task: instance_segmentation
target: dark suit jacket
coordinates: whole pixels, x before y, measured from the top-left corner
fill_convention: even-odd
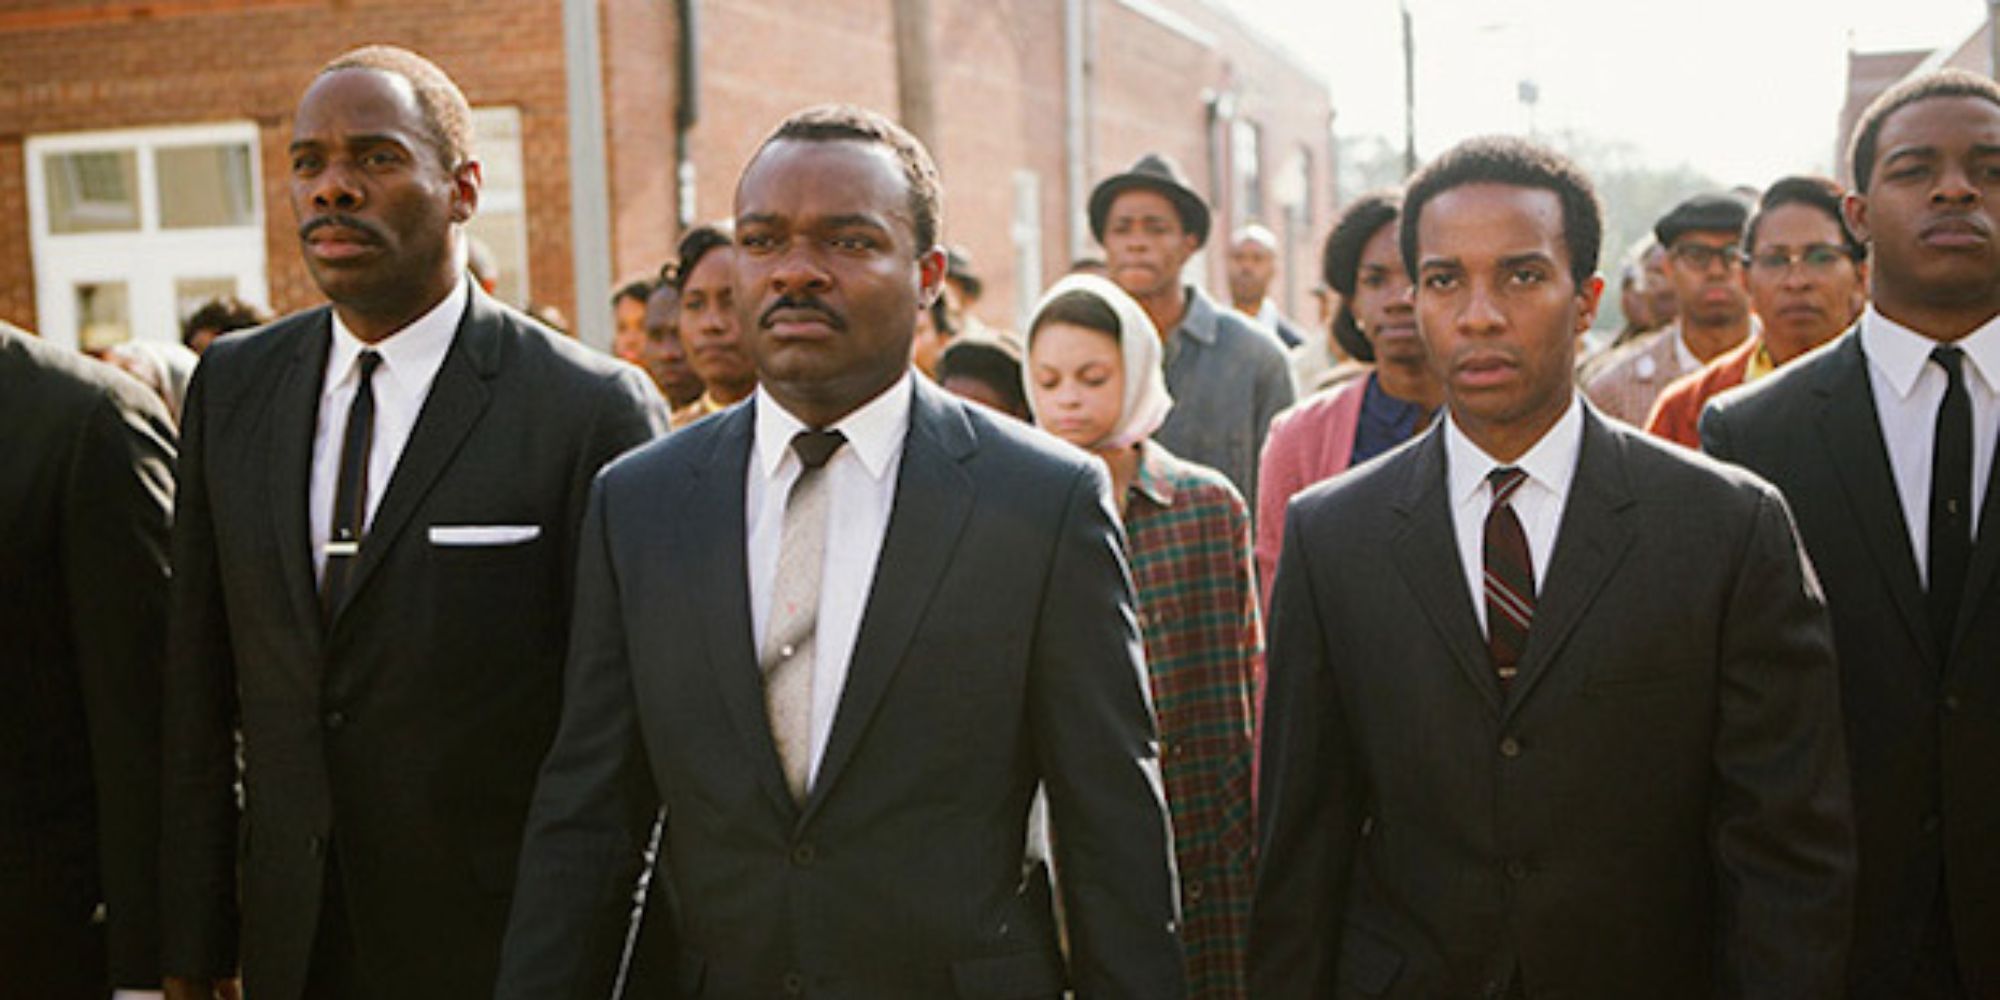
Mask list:
[[[742,405],[628,457],[602,474],[586,525],[563,723],[538,785],[503,966],[501,998],[573,996],[604,948],[585,933],[624,901],[654,803],[668,814],[659,868],[674,901],[666,952],[640,955],[641,964],[673,963],[672,996],[759,999],[786,994],[861,1000],[1057,997],[1065,980],[1044,868],[1023,866],[1025,823],[1037,782],[1046,782],[1072,949],[1069,978],[1081,997],[1173,998],[1181,994],[1168,837],[1130,588],[1102,470],[1086,456],[959,402],[919,378],[891,517],[827,751],[803,810],[789,798],[767,722],[748,609],[744,499],[755,407]]]
[[[1467,591],[1448,507],[1442,423],[1416,442],[1309,491],[1291,504],[1274,594],[1261,800],[1263,852],[1251,931],[1253,995],[1262,997],[1498,997],[1516,969],[1526,998],[1832,997],[1838,993],[1851,907],[1852,836],[1830,635],[1824,609],[1778,493],[1758,479],[1612,424],[1587,407],[1580,454],[1518,677],[1502,698]]]
[[[1860,862],[1851,982],[1856,997],[1912,997],[1913,958],[1940,885],[1946,886],[1959,971],[1969,996],[2000,996],[2000,498],[2000,488],[1989,482],[1953,649],[1937,650],[1927,619],[1925,599],[1875,413],[1866,357],[1852,330],[1824,349],[1710,405],[1701,427],[1705,450],[1766,476],[1786,494],[1827,595],[1841,668]]]
[[[521,832],[536,770],[556,725],[576,541],[591,477],[604,462],[665,429],[664,406],[639,369],[590,352],[475,291],[362,546],[344,607],[323,631],[308,537],[308,487],[315,414],[330,338],[330,313],[322,307],[216,343],[200,365],[187,402],[166,703],[167,831],[164,850],[167,973],[223,974],[238,960],[237,859],[241,854],[241,957],[247,992],[264,1000],[298,996],[313,944],[329,844],[335,849],[357,949],[377,997],[474,997],[491,990]],[[456,547],[433,544],[434,526],[537,526],[540,536],[520,544]],[[232,729],[241,720],[246,805],[239,840]]]
[[[157,852],[159,792],[159,674],[166,643],[167,543],[174,488],[175,435],[163,403],[137,382],[102,363],[0,324],[0,982],[42,996],[61,995],[53,984],[76,970],[61,967],[77,959],[60,944],[95,937],[92,912],[103,903],[107,927],[108,969],[112,985],[147,988],[158,984]],[[100,997],[107,986],[101,967],[94,980]]]

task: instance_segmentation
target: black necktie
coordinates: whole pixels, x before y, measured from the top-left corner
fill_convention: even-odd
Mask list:
[[[365,532],[368,473],[375,408],[371,377],[382,360],[373,350],[363,350],[358,357],[360,380],[348,413],[342,447],[321,590],[323,624],[330,624],[342,603],[348,576]]]
[[[1949,660],[1951,640],[1972,550],[1972,412],[1963,374],[1963,352],[1955,346],[1941,345],[1933,349],[1930,358],[1946,372],[1947,386],[1936,416],[1929,515],[1928,609],[1941,660]]]
[[[1501,467],[1488,474],[1493,499],[1485,525],[1484,550],[1484,588],[1489,658],[1504,691],[1513,679],[1527,640],[1535,609],[1535,585],[1531,556],[1521,524],[1511,505],[1511,498],[1526,480],[1527,474],[1519,467]]]

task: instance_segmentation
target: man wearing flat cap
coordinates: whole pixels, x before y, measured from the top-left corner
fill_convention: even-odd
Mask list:
[[[1668,254],[1667,273],[1675,291],[1679,318],[1656,334],[1638,340],[1607,359],[1585,383],[1586,396],[1604,412],[1635,426],[1643,426],[1655,401],[1667,385],[1744,342],[1755,328],[1741,258],[1742,235],[1749,207],[1733,194],[1702,194],[1682,202],[1655,223],[1654,234]]]
[[[1093,234],[1105,249],[1111,279],[1140,303],[1163,338],[1165,375],[1175,406],[1155,437],[1173,453],[1223,472],[1255,510],[1257,463],[1271,418],[1293,402],[1294,390],[1284,350],[1274,334],[1228,309],[1221,308],[1197,286],[1182,279],[1183,265],[1207,240],[1211,221],[1207,205],[1184,181],[1171,159],[1148,153],[1129,170],[1101,181],[1091,195],[1088,212]]]

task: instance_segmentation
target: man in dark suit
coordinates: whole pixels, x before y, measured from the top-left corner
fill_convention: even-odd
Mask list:
[[[1418,323],[1446,389],[1449,419],[1409,445],[1293,501],[1275,587],[1263,775],[1260,873],[1250,932],[1253,994],[1259,997],[1828,997],[1838,993],[1851,904],[1852,840],[1829,624],[1779,494],[1758,479],[1613,424],[1578,398],[1572,373],[1576,338],[1588,329],[1603,286],[1592,273],[1601,233],[1596,198],[1582,172],[1557,154],[1517,140],[1486,138],[1451,149],[1413,180],[1404,201],[1402,254],[1415,279]]]
[[[336,58],[310,85],[295,116],[290,189],[310,272],[332,304],[214,344],[204,359],[187,402],[166,697],[165,961],[174,993],[198,997],[237,968],[239,943],[244,984],[258,999],[482,997],[492,990],[519,840],[538,764],[554,733],[578,531],[591,478],[602,463],[664,429],[664,407],[638,369],[590,353],[471,288],[464,274],[461,225],[475,212],[479,187],[464,98],[440,69],[408,51],[376,47]],[[244,767],[239,839],[235,730],[239,727]]]
[[[113,988],[158,989],[159,677],[166,646],[168,547],[176,437],[160,399],[116,370],[0,322],[0,545],[0,996],[50,1000],[102,1000]]]
[[[2000,543],[1993,484],[2000,403],[2000,87],[1981,76],[1952,71],[1918,78],[1886,93],[1860,118],[1853,147],[1854,191],[1844,205],[1851,228],[1871,247],[1870,305],[1854,329],[1774,376],[1712,403],[1700,426],[1705,450],[1766,476],[1787,495],[1832,610],[1850,749],[1859,864],[1850,983],[1855,998],[2000,997],[2000,578]]]
[[[567,997],[616,953],[602,933],[623,904],[655,804],[666,807],[658,865],[672,906],[645,917],[671,929],[639,962],[672,981],[670,995],[734,998],[1057,998],[1067,985],[1080,997],[1174,998],[1182,994],[1169,847],[1130,590],[1102,470],[1087,458],[910,377],[909,351],[918,309],[930,306],[943,276],[935,167],[909,133],[872,112],[833,106],[794,114],[755,153],[737,188],[737,292],[761,382],[753,399],[614,464],[599,477],[586,524],[562,725],[537,788],[502,972],[501,998]],[[1070,950],[1059,950],[1047,866],[1023,860],[1030,800],[1046,787]]]

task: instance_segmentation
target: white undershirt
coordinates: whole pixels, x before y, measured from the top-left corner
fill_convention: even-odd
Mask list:
[[[359,386],[359,357],[363,349],[372,349],[382,358],[370,382],[375,405],[363,526],[370,525],[466,309],[470,291],[463,277],[439,304],[407,326],[371,346],[362,341],[344,326],[336,311],[332,318],[332,340],[317,409],[309,497],[309,514],[315,579],[323,573],[349,408]]]
[[[1937,412],[1949,381],[1943,369],[1929,360],[1930,353],[1939,343],[1885,317],[1871,303],[1865,311],[1860,324],[1861,345],[1866,358],[1876,414],[1902,508],[1919,577],[1928,586],[1929,506]],[[1955,343],[1964,351],[1963,371],[1972,409],[1973,479],[1972,528],[1977,535],[2000,424],[2000,318],[1996,317]]]
[[[1486,477],[1493,469],[1512,464],[1528,474],[1509,501],[1523,529],[1529,549],[1536,595],[1544,592],[1546,576],[1581,446],[1583,423],[1582,407],[1573,397],[1562,417],[1526,452],[1514,463],[1503,463],[1489,456],[1457,427],[1455,420],[1448,419],[1445,426],[1446,474],[1456,539],[1471,603],[1483,635],[1488,628],[1484,586],[1484,526],[1492,504],[1492,489]]]
[[[828,428],[840,431],[847,440],[822,469],[828,492],[826,542],[814,643],[808,785],[816,778],[839,703],[895,499],[897,476],[907,435],[914,388],[908,373],[890,388]],[[806,425],[759,388],[754,394],[755,439],[745,483],[746,539],[754,649],[762,650],[780,553],[786,499],[803,466],[789,443]]]

